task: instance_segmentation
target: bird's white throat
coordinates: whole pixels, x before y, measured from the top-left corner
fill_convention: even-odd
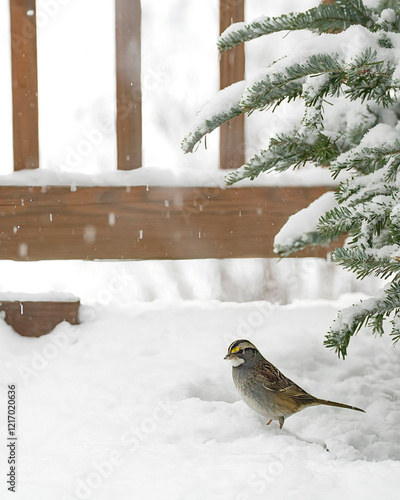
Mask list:
[[[233,367],[237,367],[243,364],[245,361],[244,359],[236,357],[229,359]]]

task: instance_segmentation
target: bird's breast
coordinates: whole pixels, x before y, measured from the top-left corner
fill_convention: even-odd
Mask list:
[[[275,403],[275,396],[273,392],[267,390],[260,381],[246,370],[241,367],[239,368],[233,368],[232,372],[235,385],[243,400],[247,405],[259,414],[269,419],[278,419],[281,415],[277,410]]]

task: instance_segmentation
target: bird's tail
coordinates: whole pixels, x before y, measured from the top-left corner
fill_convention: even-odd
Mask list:
[[[365,412],[365,410],[352,406],[340,403],[330,401],[319,399],[317,400],[317,404],[329,406],[337,407],[354,410],[362,412],[366,413]]]

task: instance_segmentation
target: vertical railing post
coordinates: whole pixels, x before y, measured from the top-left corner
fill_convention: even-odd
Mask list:
[[[129,170],[142,167],[142,109],[141,86],[141,7],[140,0],[115,0],[116,24],[116,99],[117,165],[119,170]]]
[[[235,169],[242,165],[245,161],[245,138],[244,115],[240,115],[228,123],[224,123],[220,128],[220,168],[227,169]],[[245,78],[245,57],[243,44],[238,46],[222,54],[220,60],[220,87],[221,89]],[[244,21],[244,8],[245,0],[220,0],[220,31],[221,33],[234,22],[239,22]]]
[[[38,110],[37,49],[36,20],[36,0],[10,0],[11,50],[12,78],[13,129],[14,170],[39,168]]]

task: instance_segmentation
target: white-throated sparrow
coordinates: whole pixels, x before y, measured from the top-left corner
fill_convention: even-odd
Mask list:
[[[224,359],[230,360],[232,365],[232,373],[234,382],[244,402],[255,411],[269,420],[268,425],[274,420],[278,420],[281,429],[286,418],[310,406],[325,405],[355,410],[364,412],[364,410],[348,405],[316,398],[305,391],[281,373],[276,367],[266,360],[254,345],[246,340],[236,340],[229,346],[227,354]]]

